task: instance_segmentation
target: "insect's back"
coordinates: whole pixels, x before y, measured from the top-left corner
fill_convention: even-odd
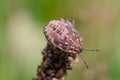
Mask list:
[[[53,20],[48,23],[45,27],[44,32],[47,39],[49,43],[50,43],[56,47],[62,50],[63,51],[73,53],[79,53],[83,50],[82,45],[82,41],[80,39],[81,37],[79,33],[73,28],[74,24],[70,21],[66,21],[62,19],[63,20]]]

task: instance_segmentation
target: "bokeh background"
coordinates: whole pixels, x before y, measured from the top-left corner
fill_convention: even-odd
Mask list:
[[[79,61],[72,71],[68,71],[68,75],[65,75],[66,80],[120,80],[120,0],[0,0],[0,80],[30,80],[34,77],[36,77],[36,71],[37,67],[41,62],[42,58],[41,51],[46,45],[46,40],[43,33],[43,29],[44,25],[50,21],[50,20],[63,18],[68,19],[73,19],[75,23],[75,28],[79,32],[80,32],[84,40],[84,47],[87,48],[91,48],[98,49],[102,50],[98,52],[83,51],[82,55],[86,61],[89,66],[89,70],[88,71],[80,58],[79,57]]]

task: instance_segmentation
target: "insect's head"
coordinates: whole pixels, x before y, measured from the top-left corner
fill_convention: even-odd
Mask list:
[[[63,45],[63,49],[66,51],[73,53],[81,53],[83,50],[82,40],[80,34],[77,32],[73,30],[74,31],[71,31],[67,34],[65,35]]]

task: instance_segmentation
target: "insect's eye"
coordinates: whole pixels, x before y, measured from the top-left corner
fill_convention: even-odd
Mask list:
[[[63,45],[63,49],[66,49],[69,45],[70,44],[66,43]]]

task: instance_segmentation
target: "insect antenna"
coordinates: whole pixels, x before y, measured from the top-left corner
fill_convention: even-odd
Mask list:
[[[80,56],[87,69],[89,69],[88,65],[80,53]]]
[[[101,50],[95,49],[84,48],[83,50],[92,51],[99,51]]]
[[[89,69],[88,65],[80,53],[80,56],[87,69]],[[95,49],[84,48],[83,50],[92,51],[99,51],[101,50]]]

